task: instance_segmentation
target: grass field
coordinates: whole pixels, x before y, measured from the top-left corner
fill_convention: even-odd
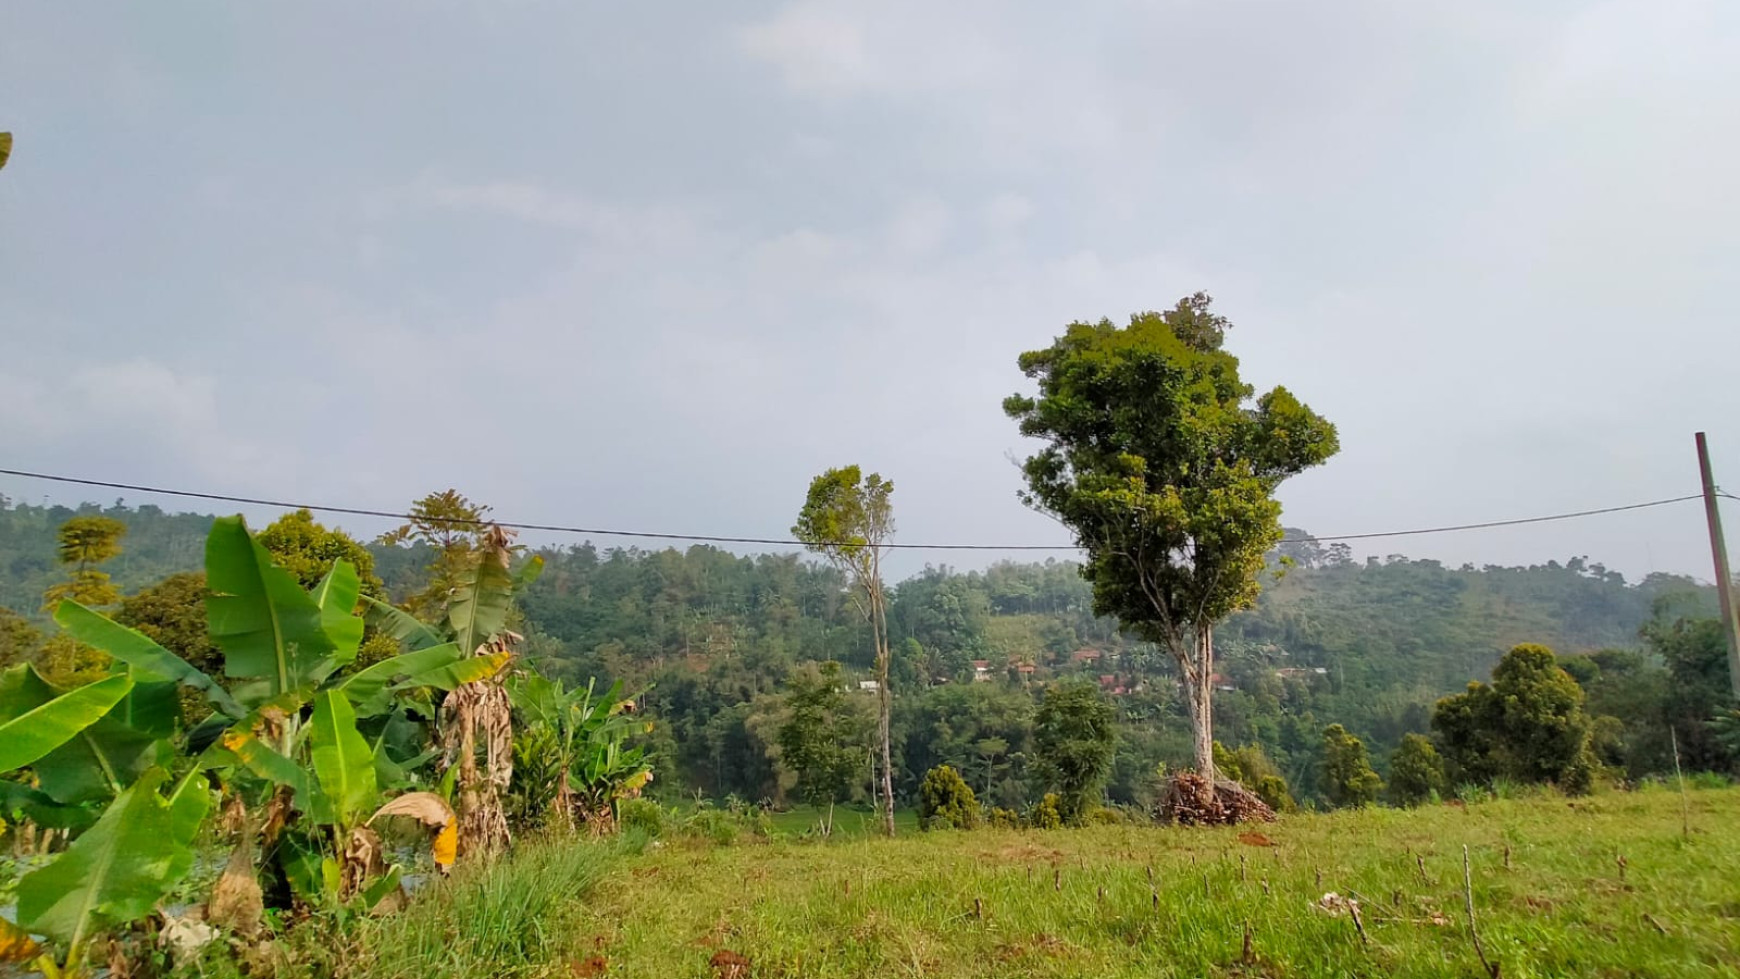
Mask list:
[[[1589,799],[1538,798],[1402,811],[1384,809],[1298,816],[1252,831],[1112,826],[1045,832],[908,833],[893,842],[865,839],[819,843],[777,839],[724,846],[679,840],[526,845],[505,864],[430,888],[404,915],[362,927],[347,972],[379,976],[615,976],[651,979],[888,976],[1228,977],[1473,976],[1485,975],[1470,937],[1463,885],[1463,846],[1469,847],[1479,936],[1503,976],[1740,976],[1740,788],[1690,792],[1688,836],[1682,834],[1682,798],[1675,792],[1608,793]],[[1364,941],[1349,914],[1319,907],[1328,891],[1359,899]]]

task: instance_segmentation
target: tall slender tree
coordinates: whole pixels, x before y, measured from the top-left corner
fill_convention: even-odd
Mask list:
[[[853,603],[870,625],[874,644],[878,705],[879,770],[877,774],[879,801],[886,836],[895,835],[891,721],[890,656],[886,611],[887,603],[881,568],[884,551],[895,530],[891,500],[893,483],[874,472],[865,478],[858,465],[828,470],[814,479],[792,533],[810,549],[822,555],[849,577]]]
[[[1214,667],[1213,625],[1255,601],[1266,553],[1283,538],[1275,492],[1283,480],[1327,459],[1338,449],[1336,428],[1280,386],[1252,401],[1254,389],[1240,379],[1238,360],[1222,348],[1228,321],[1212,311],[1210,297],[1198,292],[1164,313],[1139,313],[1123,328],[1106,321],[1073,324],[1050,347],[1020,355],[1019,368],[1039,384],[1038,396],[1012,395],[1003,405],[1023,434],[1049,443],[1024,463],[1024,502],[1068,525],[1087,554],[1082,573],[1093,585],[1095,612],[1116,617],[1127,631],[1167,649],[1181,670],[1191,715],[1196,771],[1213,779],[1211,692]]]

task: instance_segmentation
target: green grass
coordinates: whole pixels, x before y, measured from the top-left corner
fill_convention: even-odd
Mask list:
[[[834,825],[833,836],[837,839],[862,839],[880,834],[881,823],[878,814],[869,808],[836,807],[833,814]],[[776,832],[789,836],[796,836],[816,830],[827,814],[826,810],[809,807],[800,807],[770,814],[770,820]],[[895,814],[897,835],[918,831],[918,815],[915,809],[898,809]]]
[[[780,838],[725,847],[677,837],[643,849],[633,841],[528,845],[499,867],[434,886],[407,912],[354,932],[348,976],[589,976],[719,979],[709,960],[724,950],[747,958],[751,977],[989,976],[1194,977],[1482,976],[1468,932],[1462,884],[1462,847],[1470,848],[1480,936],[1505,977],[1740,976],[1740,788],[1691,792],[1689,838],[1682,838],[1679,793],[1660,789],[1574,800],[1544,796],[1403,811],[1384,809],[1289,817],[1241,843],[1239,830],[1110,826],[1058,831],[907,832],[894,842],[863,838],[827,843]],[[1316,907],[1326,890],[1360,898],[1368,942],[1362,942],[1351,920]],[[1253,955],[1242,954],[1248,924]]]

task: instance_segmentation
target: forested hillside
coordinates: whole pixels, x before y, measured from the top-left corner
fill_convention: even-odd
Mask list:
[[[1321,729],[1333,720],[1368,740],[1379,763],[1406,732],[1427,730],[1432,702],[1486,676],[1504,651],[1521,642],[1545,643],[1563,655],[1607,648],[1634,648],[1658,601],[1678,599],[1684,612],[1714,603],[1710,592],[1687,579],[1657,574],[1637,584],[1582,558],[1525,568],[1453,568],[1396,556],[1356,563],[1344,547],[1285,544],[1256,609],[1233,617],[1218,633],[1217,738],[1229,746],[1259,743],[1292,785],[1309,790]],[[735,555],[711,546],[650,550],[582,545],[544,550],[545,572],[521,598],[528,654],[545,674],[572,682],[624,680],[659,723],[652,737],[662,792],[779,800],[792,788],[774,736],[789,679],[805,662],[838,660],[853,693],[870,674],[872,643],[836,571],[796,554]],[[1137,799],[1157,766],[1188,760],[1188,731],[1171,661],[1152,647],[1120,636],[1112,621],[1092,615],[1090,591],[1071,562],[1052,560],[965,572],[937,566],[892,587],[889,612],[899,769],[904,793],[934,764],[952,763],[995,803],[1013,808],[1030,802],[1027,767],[1037,688],[1059,677],[1085,677],[1116,705],[1122,723],[1111,798]],[[58,578],[54,529],[72,515],[101,513],[127,524],[122,554],[103,566],[127,595],[174,573],[197,570],[210,515],[169,514],[155,507],[43,507],[10,502],[0,507],[0,604],[45,629],[42,593]],[[374,543],[375,571],[396,599],[425,586],[431,548]]]

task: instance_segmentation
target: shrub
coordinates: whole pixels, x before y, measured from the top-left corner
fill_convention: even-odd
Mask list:
[[[1399,747],[1392,753],[1390,762],[1391,776],[1389,790],[1393,800],[1401,805],[1414,806],[1422,804],[1445,789],[1445,777],[1442,759],[1428,738],[1420,734],[1410,733],[1404,736]]]
[[[1116,741],[1116,713],[1095,684],[1070,683],[1046,688],[1035,718],[1033,735],[1034,759],[1043,785],[1055,789],[1060,816],[1073,823],[1079,820],[1085,811],[1100,800],[1102,784],[1111,771]]]
[[[1063,823],[1060,807],[1059,796],[1055,793],[1047,793],[1031,812],[1027,823],[1033,828],[1045,830],[1062,828]]]
[[[1332,724],[1323,731],[1321,766],[1322,784],[1331,803],[1337,806],[1363,806],[1375,802],[1378,792],[1382,787],[1381,780],[1370,764],[1366,747],[1360,739],[1349,732],[1340,724]]]
[[[1298,808],[1278,767],[1268,758],[1260,745],[1251,743],[1236,750],[1228,750],[1217,740],[1212,746],[1217,777],[1239,782],[1259,797],[1272,809],[1278,812],[1295,812]]]
[[[1494,670],[1492,684],[1470,683],[1465,693],[1439,700],[1431,719],[1447,767],[1458,780],[1489,782],[1501,778],[1528,784],[1550,782],[1575,795],[1591,790],[1597,763],[1594,748],[1595,726],[1584,710],[1584,694],[1576,679],[1560,667],[1551,649],[1526,643],[1510,650]]]
[[[1686,783],[1689,788],[1702,790],[1726,788],[1734,784],[1731,778],[1721,773],[1705,771],[1699,771],[1685,776]]]
[[[1111,807],[1098,807],[1088,811],[1084,820],[1088,825],[1121,825],[1126,821],[1122,810]]]
[[[1251,790],[1277,813],[1295,813],[1298,807],[1290,792],[1285,779],[1278,775],[1264,775],[1257,778],[1257,783]]]
[[[666,835],[670,827],[671,817],[663,807],[647,799],[626,799],[618,803],[618,824],[623,831],[638,831],[653,839]]]
[[[1005,808],[997,807],[990,810],[988,820],[990,826],[1001,829],[1017,829],[1021,827],[1021,820],[1019,814],[1012,810]]]
[[[980,806],[971,788],[951,765],[940,765],[926,773],[920,787],[920,824],[923,829],[943,828],[972,829],[977,827],[980,817]]]
[[[739,820],[730,813],[713,807],[710,803],[702,802],[686,819],[683,827],[686,834],[707,840],[717,845],[727,846],[735,843],[740,829]]]

